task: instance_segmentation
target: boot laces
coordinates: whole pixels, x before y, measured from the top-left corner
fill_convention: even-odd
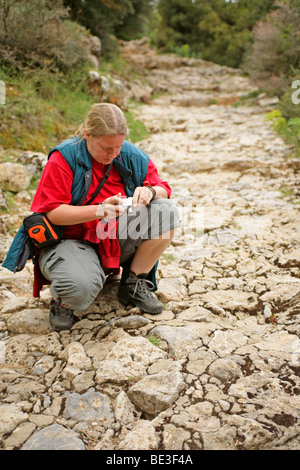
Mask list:
[[[151,292],[148,292],[154,290],[154,284],[149,280],[145,279],[137,278],[135,285],[135,287],[132,295],[133,295],[134,298],[137,292],[141,294],[145,295],[149,297],[152,297]]]

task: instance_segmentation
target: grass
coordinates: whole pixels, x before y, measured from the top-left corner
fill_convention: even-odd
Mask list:
[[[289,119],[285,118],[282,114],[280,110],[276,109],[266,114],[265,119],[271,122],[273,127],[283,138],[286,142],[294,147],[296,156],[300,158],[300,117],[293,117]]]
[[[11,148],[38,151],[47,153],[49,149],[58,142],[68,137],[72,131],[83,119],[93,101],[81,83],[76,83],[71,75],[64,77],[53,75],[46,75],[42,73],[28,74],[24,73],[20,76],[11,76],[1,71],[0,77],[6,84],[6,104],[0,106],[0,114],[1,128],[0,145],[6,148]]]
[[[94,102],[98,101],[97,97],[93,97],[89,92],[87,81],[88,69],[74,70],[65,75],[37,70],[33,71],[23,71],[19,76],[0,69],[0,79],[6,84],[6,104],[0,106],[0,145],[5,149],[14,149],[29,150],[47,153],[56,144],[71,136],[84,119]],[[128,139],[134,143],[142,140],[149,136],[146,126],[142,122],[135,119],[129,108],[125,113],[130,130]],[[118,59],[116,64],[106,64],[102,64],[101,75],[108,75],[116,68],[126,68],[122,60]]]
[[[162,342],[161,339],[152,335],[148,336],[147,338],[151,343],[152,344],[157,347],[160,347]]]
[[[175,259],[174,255],[171,253],[163,253],[161,257],[164,260],[165,264],[169,264],[173,262]]]
[[[14,198],[15,194],[10,191],[4,189],[3,194],[3,195],[6,201],[6,207],[4,206],[0,206],[0,216],[9,214],[11,215],[18,209],[18,205],[15,200]],[[15,227],[14,225],[9,228],[9,232],[10,234],[14,234],[16,230],[16,225]]]
[[[241,98],[242,99],[232,104],[232,107],[237,108],[237,107],[246,105],[248,106],[254,104],[257,97],[259,96],[260,92],[261,91],[254,91],[246,94]]]
[[[88,69],[74,70],[65,75],[38,70],[24,71],[17,75],[0,68],[0,79],[6,84],[6,103],[0,106],[0,147],[1,151],[0,163],[15,162],[20,151],[30,151],[48,153],[50,149],[60,142],[72,136],[75,130],[85,118],[93,103],[99,100],[89,93],[87,81]],[[130,131],[127,139],[134,143],[142,141],[150,135],[144,124],[135,118],[131,110],[141,104],[132,101],[128,106],[128,110],[124,112]],[[122,59],[117,58],[115,63],[102,63],[100,73],[107,76],[117,70],[122,70],[125,77],[124,69],[128,68]],[[14,200],[15,195],[5,190],[6,202],[6,207],[0,207],[0,215],[13,213],[16,208],[16,204]],[[41,173],[37,172],[31,179],[28,190],[35,190],[40,180]],[[129,69],[128,73],[133,73]]]
[[[289,197],[293,196],[293,190],[290,189],[283,186],[280,189],[280,191],[282,195],[282,197]]]
[[[129,110],[124,112],[128,125],[129,129],[129,135],[127,136],[128,140],[129,140],[133,143],[139,142],[149,137],[151,135],[150,134],[146,127],[144,123],[136,119],[135,118],[131,112],[129,107]]]

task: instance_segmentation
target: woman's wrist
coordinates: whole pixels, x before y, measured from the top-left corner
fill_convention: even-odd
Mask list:
[[[148,190],[149,189],[151,191],[152,195],[151,201],[150,202],[156,198],[156,190],[152,187],[149,185],[150,186],[146,186]]]
[[[99,203],[96,207],[96,218],[103,218],[105,217],[104,208],[102,203]]]

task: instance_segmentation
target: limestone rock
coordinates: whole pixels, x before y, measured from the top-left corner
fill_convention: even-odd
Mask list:
[[[11,332],[15,333],[19,332],[24,333],[44,334],[50,331],[48,318],[49,316],[49,312],[38,308],[33,309],[26,309],[11,316],[8,321],[8,327]]]
[[[131,401],[141,410],[151,415],[155,415],[171,406],[172,403],[178,398],[179,394],[185,387],[185,385],[182,374],[176,370],[171,370],[169,371],[164,371],[151,375],[145,377],[138,382],[129,389],[128,394]]]
[[[41,430],[35,432],[27,441],[23,446],[21,450],[85,450],[85,447],[82,441],[79,439],[78,434],[71,430],[67,429],[61,425],[54,424]]]
[[[84,348],[81,343],[77,342],[71,342],[59,356],[63,359],[67,360],[68,366],[77,368],[80,370],[87,369],[91,367],[91,362],[90,358],[86,354]]]
[[[116,344],[108,354],[106,357],[107,360],[120,360],[125,364],[130,361],[138,363],[147,366],[158,360],[167,356],[165,352],[155,346],[149,341],[145,338],[139,337],[130,337],[119,340]]]
[[[16,163],[7,162],[5,163],[0,163],[0,182],[2,190],[6,190],[14,192],[18,192],[27,189],[30,183],[31,176],[29,172],[27,171],[26,167],[20,164]]]
[[[2,404],[0,407],[1,418],[0,427],[0,437],[13,431],[18,425],[27,420],[28,414],[21,411],[13,404]]]
[[[37,337],[33,337],[28,343],[28,347],[29,351],[34,352],[42,352],[45,354],[54,355],[58,356],[63,348],[63,347],[59,339],[59,334],[54,332],[53,332],[48,335],[41,335]]]
[[[82,421],[96,421],[101,424],[106,423],[104,424],[110,423],[113,419],[113,414],[111,410],[109,398],[105,395],[92,389],[83,394],[72,393],[67,396],[64,413],[64,417],[81,422]]]
[[[168,424],[164,427],[163,438],[163,442],[166,449],[175,451],[183,447],[184,442],[189,439],[191,435],[190,432],[189,432],[182,428],[178,428],[172,424]]]
[[[233,380],[241,376],[242,372],[241,367],[237,363],[237,362],[229,358],[218,359],[212,363],[209,367],[208,371],[210,375],[217,378],[222,381],[226,381]]]
[[[156,293],[159,298],[162,302],[167,302],[172,300],[176,301],[180,301],[184,299],[187,295],[187,291],[185,285],[185,280],[182,276],[176,279],[174,278],[165,278],[160,280],[158,286],[158,290]]]
[[[121,382],[128,382],[132,377],[139,378],[146,374],[146,367],[155,361],[161,358],[164,358],[168,355],[163,351],[153,345],[147,340],[145,338],[137,337],[127,337],[117,342],[116,344],[107,355],[105,359],[99,363],[96,375],[96,383],[102,383],[108,381],[120,383]]]
[[[136,414],[141,414],[136,412],[135,408],[128,398],[127,394],[123,391],[121,391],[117,397],[116,397],[114,405],[114,413],[116,421],[121,424],[124,425],[131,423],[133,421]]]
[[[117,448],[120,450],[146,450],[157,449],[159,438],[156,432],[154,426],[150,422],[143,420],[139,420],[136,424],[133,430],[129,432],[119,444]]]
[[[159,325],[151,330],[151,334],[160,338],[166,341],[169,347],[169,353],[171,357],[179,358],[184,357],[190,351],[202,345],[201,339],[193,332],[189,326],[185,326],[179,327],[164,325]]]
[[[201,296],[204,302],[214,303],[220,306],[226,310],[227,309],[233,312],[240,310],[245,310],[250,312],[254,311],[258,306],[258,297],[255,293],[243,292],[230,289],[228,290],[220,290],[207,293]]]
[[[0,192],[0,208],[7,208],[7,199],[5,195],[3,194],[2,189],[1,187]]]
[[[28,439],[34,431],[36,429],[36,425],[34,423],[24,422],[19,425],[5,441],[4,448],[4,449],[9,450],[17,448],[20,448]]]
[[[224,357],[236,350],[239,347],[243,346],[248,343],[248,338],[241,332],[237,330],[230,330],[230,329],[226,331],[216,330],[213,335],[211,340],[209,342],[209,349],[217,353],[220,357]]]
[[[29,151],[25,151],[18,157],[17,162],[27,166],[36,167],[37,170],[43,170],[48,160],[48,155],[44,153],[40,152]]]

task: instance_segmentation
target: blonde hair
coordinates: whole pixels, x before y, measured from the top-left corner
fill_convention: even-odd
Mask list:
[[[128,135],[128,128],[125,116],[119,107],[110,103],[98,103],[93,105],[85,120],[75,132],[75,136],[81,139],[84,139],[84,131],[85,131],[92,136],[99,137],[107,135]]]

